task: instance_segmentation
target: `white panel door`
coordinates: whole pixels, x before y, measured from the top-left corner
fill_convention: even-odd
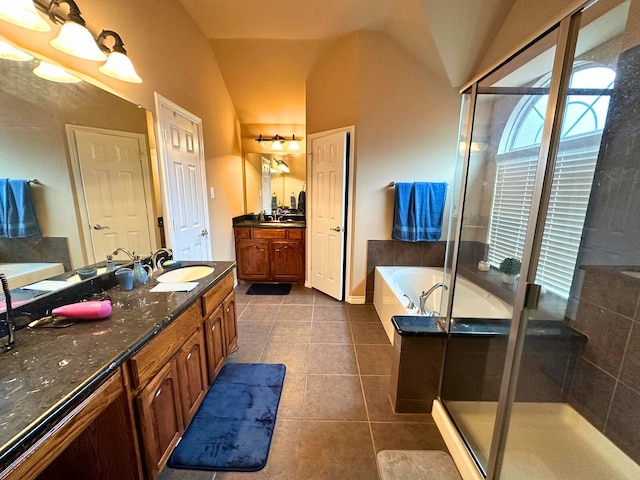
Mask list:
[[[93,256],[88,252],[89,262],[94,263],[105,259],[104,255],[119,247],[144,255],[151,253],[152,249],[148,214],[145,193],[142,164],[144,158],[138,139],[115,133],[103,133],[75,130],[76,145],[87,209],[93,248]]]
[[[164,145],[167,198],[171,236],[171,244],[174,258],[180,260],[211,260],[208,226],[208,211],[205,203],[203,158],[200,141],[200,125],[165,104],[161,104],[161,126]]]
[[[310,207],[311,219],[311,269],[312,277],[311,286],[339,300],[343,299],[345,235],[345,184],[347,133],[341,132],[312,139],[312,157],[311,166],[312,174],[311,203]]]

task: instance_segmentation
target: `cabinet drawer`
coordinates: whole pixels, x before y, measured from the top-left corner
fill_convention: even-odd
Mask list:
[[[292,229],[294,228],[287,230],[287,238],[290,239],[299,240],[303,239],[304,229],[300,228],[298,228]]]
[[[202,312],[203,318],[206,318],[216,307],[222,303],[224,299],[233,289],[233,274],[227,274],[224,279],[223,279],[209,290],[202,296]]]
[[[263,228],[261,229],[253,229],[253,238],[258,239],[286,239],[286,230],[277,228]]]
[[[132,383],[133,388],[137,389],[147,383],[169,360],[180,348],[184,343],[185,339],[191,336],[194,331],[202,324],[202,317],[200,313],[200,305],[196,302],[153,339],[142,348],[139,352],[132,356],[130,360]]]
[[[251,228],[235,228],[234,231],[235,237],[238,238],[246,239],[251,238]]]

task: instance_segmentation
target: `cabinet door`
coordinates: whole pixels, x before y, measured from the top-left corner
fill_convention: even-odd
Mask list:
[[[170,454],[177,443],[184,428],[179,389],[175,360],[171,359],[140,393],[136,399],[145,453],[147,469],[149,478],[155,478],[168,459]]]
[[[228,355],[238,348],[237,320],[236,315],[236,297],[235,292],[231,292],[225,299],[222,306],[223,308],[224,333],[225,345],[225,355]]]
[[[236,248],[237,268],[238,278],[244,280],[269,280],[269,255],[268,240],[236,240]]]
[[[300,241],[272,241],[270,245],[271,275],[271,279],[275,281],[291,281],[300,282],[304,280],[304,243]]]
[[[200,327],[184,344],[176,355],[176,362],[178,373],[180,392],[180,399],[182,408],[183,422],[186,427],[195,413],[208,389],[207,374],[205,360],[205,348],[203,331]]]
[[[223,305],[219,305],[205,321],[205,333],[207,356],[207,365],[209,384],[212,384],[224,363],[225,357],[225,340],[223,334]]]

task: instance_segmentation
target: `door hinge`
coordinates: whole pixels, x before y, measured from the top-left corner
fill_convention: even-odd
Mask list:
[[[525,300],[524,304],[525,308],[532,310],[537,310],[540,296],[541,289],[541,285],[534,283],[527,283],[525,296]]]

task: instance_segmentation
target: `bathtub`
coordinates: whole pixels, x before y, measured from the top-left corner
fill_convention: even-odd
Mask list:
[[[389,339],[393,345],[394,330],[391,321],[392,316],[407,315],[418,315],[419,299],[421,292],[427,290],[435,284],[443,281],[444,272],[442,268],[430,267],[376,267],[375,272],[374,297],[374,305]],[[462,277],[458,277],[453,315],[456,318],[477,318],[510,319],[512,315],[512,307],[497,297]],[[446,315],[446,309],[449,291],[436,290],[429,298],[426,305],[426,309],[431,312],[439,312],[442,316]],[[414,308],[409,307],[410,301],[414,304]]]

